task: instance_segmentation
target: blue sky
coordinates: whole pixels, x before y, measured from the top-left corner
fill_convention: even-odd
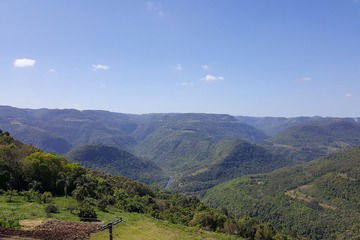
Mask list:
[[[270,116],[290,116],[311,115],[334,116],[360,116],[360,0],[180,0],[152,1],[130,0],[126,1],[74,0],[55,1],[41,0],[1,0],[0,5],[0,80],[1,86],[0,105],[35,108],[61,108],[100,109],[130,113],[169,112],[192,112],[227,113],[237,115]]]

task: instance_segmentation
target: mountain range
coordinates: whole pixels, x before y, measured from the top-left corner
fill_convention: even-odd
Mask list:
[[[180,113],[127,114],[96,110],[54,109],[22,109],[6,106],[0,106],[0,128],[11,133],[17,139],[52,153],[63,155],[70,161],[96,170],[114,175],[127,177],[162,188],[168,191],[198,196],[211,206],[224,210],[227,214],[244,217],[249,215],[261,222],[269,222],[275,227],[301,239],[355,239],[360,234],[358,230],[360,216],[351,212],[359,210],[358,197],[360,146],[360,118],[304,117],[295,118],[234,116],[223,114]]]

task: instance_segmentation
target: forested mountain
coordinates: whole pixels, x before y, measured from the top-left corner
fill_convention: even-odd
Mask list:
[[[354,119],[327,119],[323,120],[313,121],[306,124],[295,126],[283,131],[268,141],[269,145],[267,147],[272,151],[283,155],[287,159],[294,163],[299,162],[305,162],[341,150],[360,145],[360,123]]]
[[[168,187],[174,191],[186,192],[193,194],[201,194],[206,190],[218,184],[227,180],[248,174],[268,172],[280,167],[286,165],[286,161],[279,156],[272,154],[263,147],[241,140],[238,139],[234,140],[227,140],[219,142],[213,145],[212,148],[210,159],[206,164],[185,172],[174,178]]]
[[[9,131],[20,140],[50,152],[64,155],[71,150],[83,145],[94,145],[103,144],[103,149],[109,150],[113,154],[106,154],[104,150],[99,158],[87,158],[83,164],[119,175],[135,176],[118,166],[125,166],[114,156],[118,152],[121,159],[123,153],[111,150],[117,148],[135,155],[131,159],[141,158],[145,161],[151,161],[163,170],[164,174],[170,177],[168,188],[194,193],[202,191],[223,181],[246,174],[267,172],[285,165],[309,161],[336,151],[360,145],[360,125],[357,119],[324,118],[320,117],[281,118],[271,117],[264,118],[256,117],[235,117],[224,114],[198,114],[194,113],[180,114],[175,113],[161,114],[144,114],[140,115],[116,113],[104,111],[80,111],[72,109],[59,110],[55,109],[21,109],[4,106],[0,106],[0,127]],[[151,179],[135,174],[142,181],[149,182]],[[274,136],[270,138],[264,132]],[[103,156],[109,158],[103,161]],[[163,174],[148,174],[159,176]]]
[[[248,215],[262,221],[268,221],[278,228],[284,228],[298,235],[312,239],[358,239],[360,232],[360,147],[337,153],[327,157],[312,161],[306,164],[283,168],[268,174],[260,174],[241,177],[216,186],[208,192],[204,199],[210,206],[224,208],[237,216]]]
[[[266,135],[270,136],[274,136],[283,131],[291,127],[304,124],[318,120],[321,121],[321,120],[336,119],[336,118],[311,117],[295,117],[291,118],[279,117],[260,117],[240,116],[236,116],[237,120],[241,122],[252,126],[258,129],[263,131]]]
[[[98,144],[99,145],[83,145],[76,147],[66,154],[66,158],[72,162],[77,163],[85,167],[90,168],[117,176],[123,176],[138,180],[145,183],[156,183],[160,184],[167,180],[162,171],[158,166],[151,162],[142,160],[130,153],[117,148]]]
[[[38,146],[42,144],[45,150],[60,154],[64,154],[74,147],[80,145],[101,143],[105,145],[115,146],[127,150],[133,150],[144,141],[154,138],[153,134],[157,136],[164,134],[164,136],[170,135],[178,131],[192,130],[203,134],[202,138],[207,137],[217,139],[224,139],[232,137],[238,137],[253,142],[262,142],[266,137],[262,132],[248,125],[239,123],[235,118],[229,115],[215,114],[147,114],[139,115],[115,113],[106,111],[98,111],[92,110],[80,111],[73,109],[22,109],[5,106],[0,106],[0,126],[4,129],[11,131],[14,136],[21,140],[25,140],[30,144]],[[144,143],[139,149],[147,148],[148,144]],[[56,138],[58,142],[48,141]],[[36,136],[33,138],[28,136]]]
[[[231,117],[226,115],[198,116],[194,114],[188,115],[172,115],[173,119],[168,118],[162,122],[161,126],[146,137],[136,148],[137,154],[153,161],[165,169],[171,171],[177,171],[187,169],[201,165],[205,162],[211,160],[212,149],[215,144],[220,141],[238,138],[244,139],[253,142],[261,142],[266,138],[263,133],[250,126],[238,122]]]

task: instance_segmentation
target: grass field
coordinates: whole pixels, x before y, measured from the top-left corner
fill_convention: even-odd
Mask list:
[[[161,221],[142,214],[130,213],[126,213],[119,210],[120,209],[109,207],[106,212],[98,210],[97,212],[99,220],[103,222],[114,220],[121,216],[126,222],[125,224],[121,223],[114,228],[114,239],[129,240],[203,240],[229,240],[242,239],[235,237],[218,233],[212,233],[197,229],[169,223],[165,221]],[[7,200],[4,196],[0,196],[0,219],[7,218],[16,218],[20,220],[29,219],[35,222],[42,220],[56,219],[70,221],[80,221],[79,217],[71,213],[69,209],[73,208],[77,206],[77,202],[71,198],[57,197],[53,198],[53,202],[59,207],[59,213],[53,214],[47,214],[44,209],[46,205],[35,202],[26,202],[23,197],[19,196],[14,197],[12,202],[7,202]],[[104,240],[108,239],[108,232],[99,232],[91,235],[91,240]]]

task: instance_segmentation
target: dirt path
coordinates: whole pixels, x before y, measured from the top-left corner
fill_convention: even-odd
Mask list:
[[[29,240],[68,240],[83,239],[87,239],[91,233],[96,232],[98,224],[90,223],[72,222],[68,222],[56,220],[51,220],[36,226],[33,225],[40,222],[36,221],[24,222],[30,225],[30,229],[28,230],[0,229],[0,240],[20,239]]]

